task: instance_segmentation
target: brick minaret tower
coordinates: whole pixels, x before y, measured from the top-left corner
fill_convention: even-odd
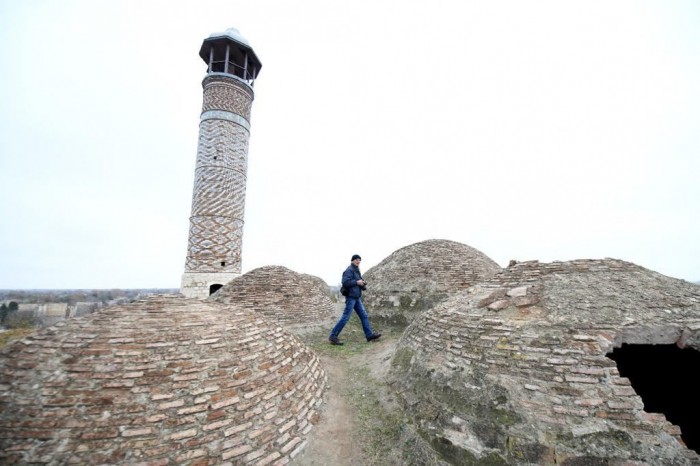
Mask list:
[[[181,285],[181,293],[188,297],[206,297],[231,280],[241,274],[241,256],[247,170],[247,162],[251,106],[254,98],[253,85],[262,65],[245,38],[236,29],[232,28],[220,33],[214,33],[204,40],[198,55],[208,64],[207,74],[203,81],[203,99],[192,202],[186,263]]]

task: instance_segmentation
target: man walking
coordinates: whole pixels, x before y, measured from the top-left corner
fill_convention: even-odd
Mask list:
[[[362,278],[359,268],[361,257],[356,254],[351,257],[351,263],[342,275],[341,284],[348,290],[346,295],[345,306],[342,316],[333,328],[330,335],[329,340],[332,345],[340,345],[344,344],[338,338],[351,315],[353,310],[357,313],[361,321],[366,340],[369,342],[377,339],[382,335],[379,333],[374,333],[371,329],[367,313],[361,299],[362,291],[366,289],[366,283]]]

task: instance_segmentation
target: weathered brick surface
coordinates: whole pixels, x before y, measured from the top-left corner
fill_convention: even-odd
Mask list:
[[[297,273],[285,267],[279,266],[265,266],[253,270],[233,280],[223,287],[208,299],[220,303],[233,303],[260,313],[273,322],[287,326],[307,326],[327,322],[334,312],[334,305],[323,287],[319,278]]]
[[[382,318],[399,324],[411,322],[416,314],[430,308],[454,294],[464,290],[492,276],[502,269],[499,265],[481,252],[467,245],[453,241],[433,239],[413,244],[397,250],[363,275],[369,285],[363,296],[364,303],[371,311],[373,318]]]
[[[555,450],[559,464],[567,460],[575,464],[604,464],[622,464],[626,461],[654,464],[699,465],[700,456],[679,444],[679,432],[662,416],[643,412],[643,402],[606,354],[624,343],[647,344],[675,344],[700,349],[700,286],[671,278],[623,261],[608,259],[548,263],[530,262],[514,264],[479,284],[420,315],[404,332],[392,362],[391,381],[425,432],[433,432],[434,446],[449,443],[479,457],[495,451],[511,464],[548,464],[549,455]]]
[[[44,463],[49,464],[222,464],[226,462],[284,463],[292,457],[288,447],[290,438],[305,439],[326,385],[326,376],[316,356],[297,338],[244,306],[160,296],[126,305],[110,307],[81,318],[67,320],[0,349],[0,464]]]
[[[246,83],[232,76],[218,74],[207,76],[203,82],[203,102],[191,210],[188,247],[181,291],[185,296],[203,298],[209,295],[209,286],[213,284],[223,284],[241,273],[241,254],[244,219],[250,125],[250,113],[254,95],[253,89]]]

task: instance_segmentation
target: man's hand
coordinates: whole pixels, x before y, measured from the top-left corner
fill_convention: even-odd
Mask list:
[[[358,286],[363,286],[365,285],[365,281],[361,279],[356,281]]]

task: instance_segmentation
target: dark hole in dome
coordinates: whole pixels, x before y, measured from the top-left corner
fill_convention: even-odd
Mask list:
[[[224,286],[221,284],[214,284],[209,287],[209,295],[211,295],[213,294],[221,288]]]
[[[623,344],[620,348],[616,348],[606,356],[616,362],[620,375],[629,379],[634,390],[643,399],[645,412],[664,413],[667,420],[680,428],[682,439],[688,448],[700,453],[700,398],[697,393],[697,386],[694,379],[700,369],[700,352],[691,348],[680,349],[675,345],[641,345]]]

